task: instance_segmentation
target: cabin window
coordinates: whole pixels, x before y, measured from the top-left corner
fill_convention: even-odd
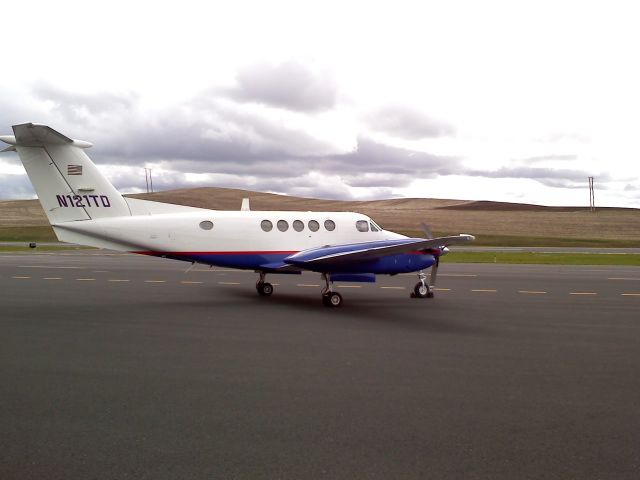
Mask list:
[[[336,226],[334,221],[329,219],[324,221],[324,226],[327,231],[334,231]]]
[[[299,220],[295,220],[292,225],[294,230],[298,232],[299,232],[303,231],[304,227],[304,223],[303,222]]]
[[[313,232],[315,232],[319,230],[319,223],[315,220],[310,220],[308,223],[309,230],[310,230]]]
[[[356,223],[356,229],[361,232],[368,232],[369,230],[369,225],[368,221],[364,220],[358,220]]]
[[[213,222],[212,222],[208,220],[206,221],[201,221],[199,225],[201,229],[206,230],[210,230],[214,227]]]
[[[262,230],[266,232],[268,232],[272,230],[273,229],[273,225],[271,221],[267,220],[262,220],[261,225]]]
[[[287,221],[283,220],[279,220],[277,223],[277,228],[282,232],[284,232],[288,230],[289,226]]]

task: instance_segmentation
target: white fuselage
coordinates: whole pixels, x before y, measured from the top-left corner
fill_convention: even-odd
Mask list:
[[[150,253],[217,252],[295,252],[322,246],[407,238],[402,235],[380,229],[367,215],[349,212],[242,211],[223,211],[198,209],[191,212],[108,218],[54,225],[56,232],[68,241],[121,250]],[[96,239],[89,243],[87,238],[73,238],[79,235],[92,237]],[[268,225],[263,228],[263,221],[270,221],[271,229],[267,231]],[[329,230],[331,222],[336,226],[333,230]]]

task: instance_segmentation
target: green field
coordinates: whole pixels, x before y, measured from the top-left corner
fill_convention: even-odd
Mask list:
[[[513,264],[534,264],[557,265],[609,265],[640,266],[640,254],[589,253],[549,253],[527,252],[454,252],[441,258],[443,263],[490,263]]]

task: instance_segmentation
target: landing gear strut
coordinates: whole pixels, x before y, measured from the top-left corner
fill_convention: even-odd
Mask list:
[[[323,281],[324,279],[325,285],[322,290],[322,301],[325,306],[330,307],[337,307],[341,306],[342,302],[342,296],[337,292],[332,291],[332,283],[328,274],[323,272],[322,277]]]
[[[260,274],[259,280],[256,283],[256,290],[260,296],[270,296],[273,292],[273,286],[271,283],[265,282],[266,274],[265,272],[259,272]]]

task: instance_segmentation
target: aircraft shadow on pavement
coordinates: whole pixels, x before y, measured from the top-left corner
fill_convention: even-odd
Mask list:
[[[475,335],[483,335],[489,333],[489,329],[484,325],[476,323],[458,303],[442,300],[400,298],[394,299],[384,299],[362,296],[346,298],[342,306],[338,308],[329,308],[322,305],[319,295],[297,294],[278,292],[269,297],[260,297],[252,290],[236,289],[220,289],[233,302],[239,305],[251,304],[255,308],[261,308],[266,312],[272,307],[280,312],[283,307],[293,314],[304,315],[324,316],[330,319],[363,321],[416,330],[425,330],[446,333],[461,333]]]

